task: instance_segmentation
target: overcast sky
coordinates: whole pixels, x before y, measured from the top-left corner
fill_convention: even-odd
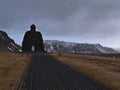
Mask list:
[[[20,43],[21,45],[24,34],[28,29],[29,31],[29,26],[34,23],[37,27],[37,31],[40,31],[42,34],[44,39],[47,40],[60,40],[73,42],[88,43],[99,43],[103,45],[103,46],[107,46],[116,48],[120,48],[120,0],[0,0],[0,30],[3,30],[7,32],[9,36],[15,40],[19,45]]]

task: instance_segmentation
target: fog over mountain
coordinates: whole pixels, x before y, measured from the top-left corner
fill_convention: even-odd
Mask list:
[[[120,6],[120,0],[0,0],[0,12],[1,10],[0,17],[0,29],[5,31],[19,44],[21,44],[24,34],[28,29],[29,31],[29,26],[34,23],[37,27],[37,30],[42,32],[43,34],[43,38],[46,40],[60,40],[72,42],[87,43],[101,43],[102,45],[111,47],[118,48],[120,47],[120,39],[119,41],[120,35],[120,10],[119,12]]]

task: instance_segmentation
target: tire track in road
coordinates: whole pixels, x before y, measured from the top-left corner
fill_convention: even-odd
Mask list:
[[[106,87],[100,84],[94,80],[90,78],[87,76],[83,75],[83,74],[78,72],[72,68],[65,64],[64,64],[57,60],[53,57],[49,55],[43,54],[35,54],[30,58],[32,59],[30,64],[28,68],[23,76],[23,77],[17,88],[17,90],[111,90]]]

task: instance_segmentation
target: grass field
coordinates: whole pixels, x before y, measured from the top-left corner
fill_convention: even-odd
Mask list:
[[[120,90],[120,58],[108,57],[92,56],[88,55],[70,54],[64,53],[60,54],[56,53],[51,53],[51,55],[58,59],[60,61],[69,65],[79,71],[87,75],[103,84],[113,89],[114,90]],[[30,61],[30,56],[29,56],[26,54],[21,54],[6,52],[2,51],[1,53],[0,51],[0,90],[13,90],[15,86],[16,86],[19,81],[23,71],[24,71],[26,66],[27,66],[29,61]]]
[[[120,90],[120,58],[108,57],[93,56],[87,55],[71,54],[65,54],[67,53],[62,54],[52,53],[54,54],[50,54],[52,55],[58,59],[58,60],[67,64],[81,72],[82,72],[92,78],[105,85],[108,87],[112,88],[114,90]]]
[[[19,81],[23,71],[25,70],[25,66],[26,67],[29,60],[29,56],[25,54],[21,54],[13,53],[3,51],[1,52],[0,53],[0,90],[14,90],[15,86],[16,86],[18,81]]]

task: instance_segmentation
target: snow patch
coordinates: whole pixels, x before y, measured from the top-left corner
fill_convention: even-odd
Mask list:
[[[8,47],[7,47],[9,50],[14,52],[14,50],[12,48]]]
[[[95,47],[101,52],[104,53],[108,53],[101,47],[97,47],[99,46]]]

